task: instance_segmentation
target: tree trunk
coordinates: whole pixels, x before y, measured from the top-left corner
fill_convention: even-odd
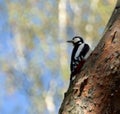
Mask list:
[[[105,32],[100,42],[86,62],[81,71],[76,77],[76,78],[72,84],[71,82],[69,88],[65,94],[64,99],[59,111],[59,114],[120,114],[120,0],[118,0],[115,8],[106,28]]]

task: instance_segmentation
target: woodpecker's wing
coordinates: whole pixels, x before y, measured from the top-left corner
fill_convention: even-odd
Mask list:
[[[73,50],[72,55],[71,62],[71,66],[70,69],[71,67],[71,72],[73,72],[80,62],[82,60],[80,54],[81,53],[83,49],[85,44],[84,43],[80,45],[76,45]]]
[[[82,50],[83,51],[81,51],[79,56],[83,58],[82,59],[86,60],[90,54],[91,52],[91,50],[88,44],[84,44],[84,46]]]
[[[85,51],[83,50],[85,46],[84,42],[83,44],[79,45],[79,46],[75,54],[75,57],[73,58],[78,59],[81,53],[81,52]]]
[[[89,57],[92,52],[92,51],[89,47],[89,50],[85,56],[84,55],[84,60],[85,60]]]
[[[83,44],[75,46],[72,53],[71,61],[71,65],[70,68],[72,73],[76,68],[78,65],[79,64],[80,64],[82,60],[86,60],[89,56],[91,52],[90,48],[88,44],[83,43]]]

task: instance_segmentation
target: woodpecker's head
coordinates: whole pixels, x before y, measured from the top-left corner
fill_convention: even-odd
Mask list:
[[[80,44],[78,45],[80,45],[84,43],[83,38],[79,36],[75,36],[75,38],[74,36],[72,40],[69,40],[66,42],[71,43],[74,45]]]

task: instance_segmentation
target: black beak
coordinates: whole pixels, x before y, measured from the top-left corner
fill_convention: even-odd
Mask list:
[[[69,40],[66,42],[70,43],[73,43],[73,40]]]

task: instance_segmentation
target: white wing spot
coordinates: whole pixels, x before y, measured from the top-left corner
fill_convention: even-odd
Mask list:
[[[75,58],[77,58],[84,47],[85,44],[84,43],[79,46],[75,55]]]

